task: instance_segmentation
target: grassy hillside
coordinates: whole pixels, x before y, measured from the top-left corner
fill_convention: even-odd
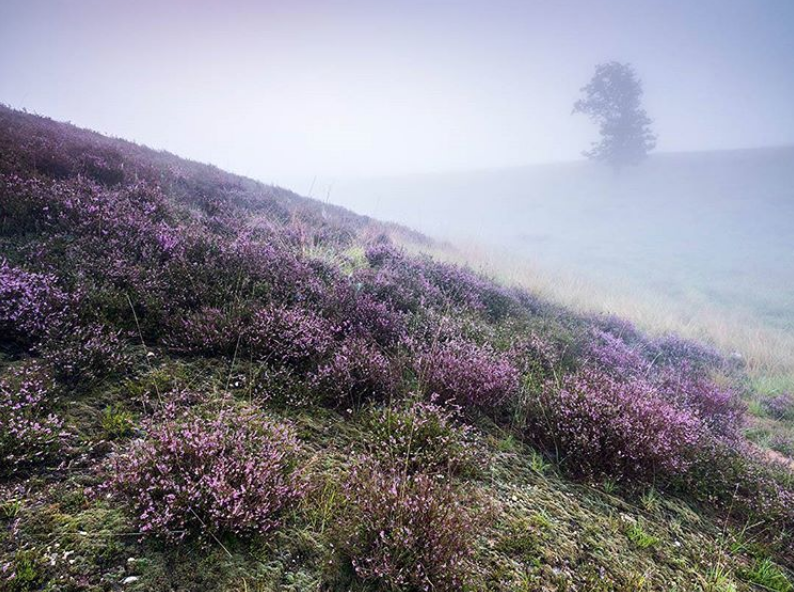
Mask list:
[[[787,222],[794,217],[794,148],[654,155],[642,166],[615,173],[587,162],[454,174],[426,175],[341,182],[335,185],[336,200],[360,211],[403,223],[436,236],[450,237],[473,262],[486,258],[495,264],[494,272],[544,291],[558,302],[584,310],[605,310],[625,316],[654,332],[674,331],[713,343],[727,353],[738,352],[746,357],[759,387],[771,392],[794,388],[794,303],[790,286],[794,284],[794,240]]]
[[[576,313],[524,289],[499,284],[466,268],[411,254],[388,239],[434,247],[423,236],[175,157],[3,107],[0,120],[0,590],[665,590],[791,590],[794,561],[794,476],[785,446],[775,453],[745,439],[748,378],[743,361],[673,335],[648,336],[617,317]],[[794,399],[781,395],[753,400],[771,426],[792,426]]]

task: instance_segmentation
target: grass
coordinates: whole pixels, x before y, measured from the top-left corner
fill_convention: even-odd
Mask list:
[[[729,354],[739,353],[744,359],[756,390],[762,393],[775,393],[794,388],[794,333],[764,322],[763,311],[749,309],[740,302],[715,303],[699,294],[682,295],[677,298],[661,293],[650,286],[642,291],[635,286],[613,282],[608,286],[560,270],[550,271],[534,264],[527,259],[502,250],[470,244],[460,248],[444,243],[416,243],[397,234],[394,238],[410,251],[426,253],[440,260],[467,265],[504,283],[527,288],[542,297],[581,312],[608,313],[629,319],[653,334],[675,333],[681,336],[710,343]]]
[[[489,469],[453,479],[469,493],[485,520],[476,535],[475,560],[478,570],[475,590],[498,592],[521,590],[665,591],[750,591],[748,582],[773,581],[774,567],[754,563],[757,550],[746,545],[735,549],[725,544],[722,525],[683,502],[651,490],[632,498],[605,493],[602,487],[572,482],[560,475],[531,448],[504,435],[499,428],[487,422],[480,426],[476,452]],[[138,578],[123,589],[152,591],[209,589],[224,592],[244,590],[321,590],[327,577],[325,570],[334,553],[331,530],[341,511],[338,487],[346,471],[350,452],[364,440],[369,427],[362,417],[341,415],[327,410],[274,406],[267,412],[292,422],[310,452],[306,463],[314,484],[311,494],[286,522],[283,529],[253,540],[222,539],[229,555],[217,543],[187,543],[173,549],[137,536],[128,516],[109,505],[102,495],[86,494],[101,484],[95,465],[76,466],[65,481],[47,476],[29,483],[25,504],[13,504],[19,565],[31,587],[18,590],[35,590],[45,580],[53,587],[82,579],[118,585],[128,577]],[[227,368],[206,368],[200,361],[176,364],[162,358],[161,365],[139,381],[145,385],[153,375],[179,384],[187,375],[195,388],[214,392],[226,382]],[[59,545],[56,558],[51,549],[55,539]],[[754,566],[740,575],[739,566]],[[712,573],[714,566],[720,566],[720,574]]]
[[[697,292],[674,296],[661,293],[652,286],[641,288],[627,282],[598,283],[570,273],[543,269],[527,259],[506,251],[469,244],[461,248],[445,243],[416,241],[412,236],[393,231],[392,238],[410,252],[427,254],[439,260],[468,266],[505,284],[528,289],[543,298],[581,313],[609,313],[628,319],[650,334],[674,333],[683,337],[711,344],[728,356],[741,355],[750,383],[745,394],[749,414],[748,437],[766,449],[776,439],[794,440],[794,423],[769,419],[760,401],[768,396],[794,390],[794,333],[766,321],[763,310],[751,309],[741,301],[724,300],[717,302]],[[794,326],[794,307],[789,321]],[[773,448],[773,454],[782,454]]]
[[[747,580],[760,587],[765,590],[776,592],[790,592],[794,591],[794,585],[784,571],[768,558],[757,561],[750,567],[741,571],[741,575]]]

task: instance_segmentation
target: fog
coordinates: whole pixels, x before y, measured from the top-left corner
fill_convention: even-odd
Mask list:
[[[616,0],[456,2],[329,0],[211,2],[199,0],[4,0],[0,5],[0,102],[150,145],[305,192],[316,174],[325,186],[338,177],[454,171],[575,160],[597,134],[584,117],[571,117],[571,106],[597,63],[613,59],[632,63],[645,83],[645,104],[659,134],[659,151],[683,151],[767,146],[794,143],[791,101],[794,94],[794,3],[787,0]]]
[[[501,248],[551,269],[565,269],[603,283],[619,280],[674,296],[694,293],[714,303],[730,301],[783,330],[794,330],[794,233],[794,115],[794,2],[783,0],[452,2],[252,2],[61,0],[5,0],[0,6],[0,102],[169,151],[424,231],[434,236]],[[571,110],[597,64],[611,59],[632,64],[644,87],[643,102],[659,142],[647,161],[620,171],[582,160],[582,151],[598,138],[598,127]]]

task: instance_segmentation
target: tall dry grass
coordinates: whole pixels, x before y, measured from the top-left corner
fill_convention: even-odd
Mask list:
[[[636,282],[590,280],[571,272],[546,269],[526,258],[506,250],[469,243],[454,246],[447,243],[416,242],[396,232],[393,239],[409,251],[428,254],[439,260],[466,265],[505,284],[525,288],[551,301],[581,312],[612,313],[628,319],[652,334],[671,333],[711,344],[727,354],[741,354],[757,391],[774,392],[794,388],[794,334],[765,323],[760,314],[739,303],[715,303],[695,291],[678,297],[660,293],[649,286],[638,286]]]

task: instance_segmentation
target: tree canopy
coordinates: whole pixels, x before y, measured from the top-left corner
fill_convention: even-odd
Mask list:
[[[650,128],[651,120],[642,106],[641,100],[643,92],[642,84],[631,64],[613,61],[597,65],[593,76],[589,83],[581,89],[584,96],[574,104],[573,112],[586,114],[593,121],[599,125],[601,138],[599,142],[594,142],[591,149],[582,153],[590,159],[607,163],[617,169],[627,165],[638,165],[656,145],[656,136]]]

